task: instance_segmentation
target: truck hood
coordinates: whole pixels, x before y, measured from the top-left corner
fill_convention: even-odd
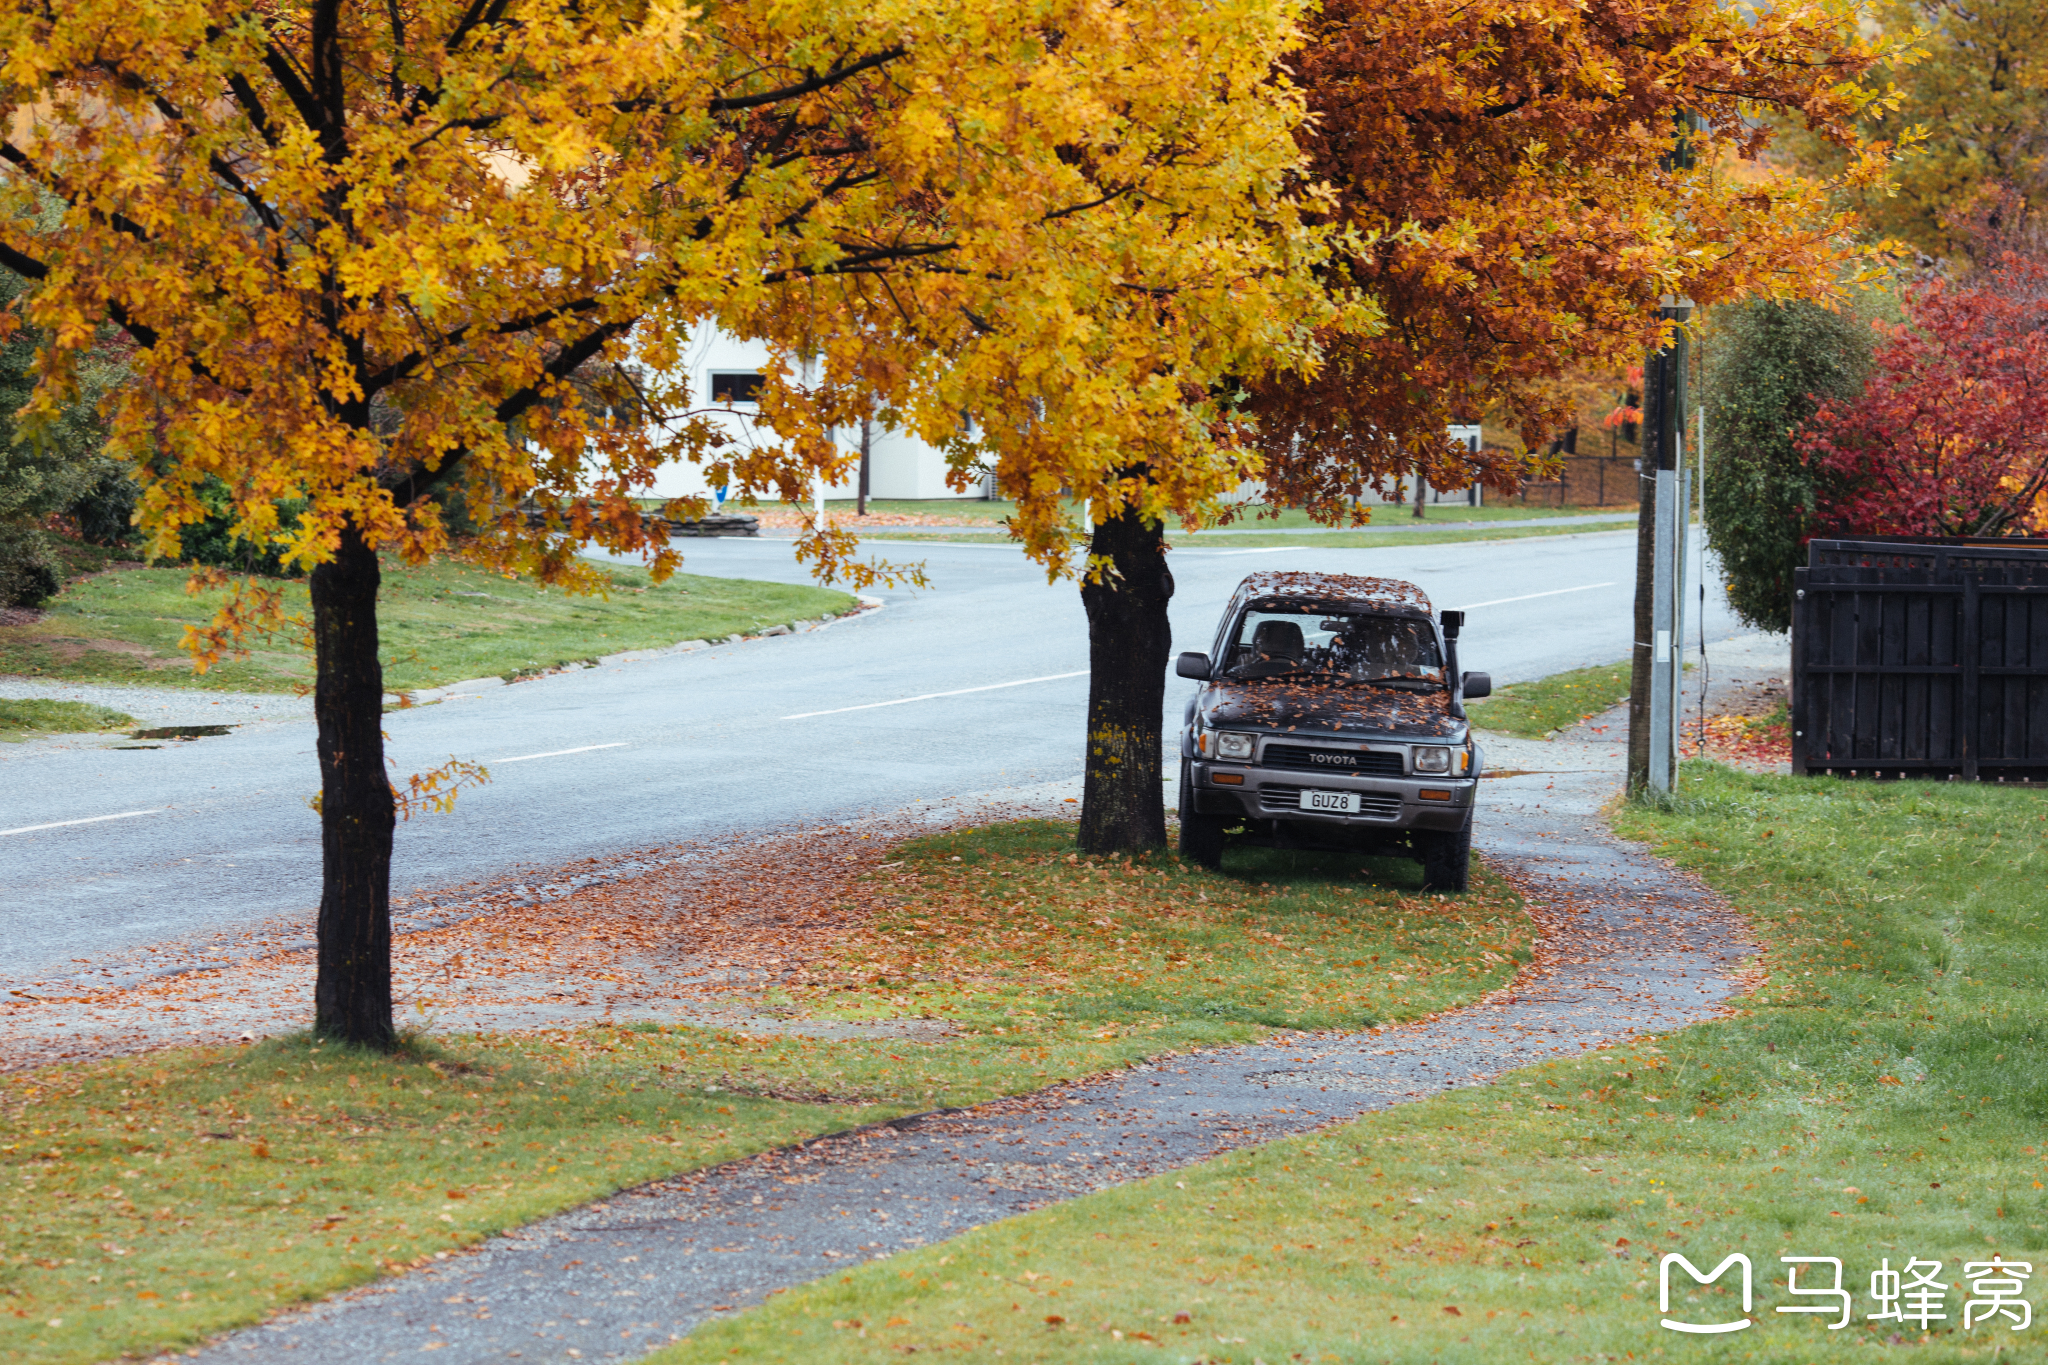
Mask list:
[[[1304,738],[1320,735],[1413,737],[1462,742],[1469,728],[1466,722],[1450,715],[1447,691],[1425,693],[1371,686],[1308,686],[1296,683],[1254,681],[1209,683],[1197,697],[1197,714],[1204,727],[1300,733]]]

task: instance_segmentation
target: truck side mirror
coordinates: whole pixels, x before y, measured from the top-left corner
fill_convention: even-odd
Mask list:
[[[1183,652],[1177,657],[1175,671],[1179,677],[1198,681],[1207,681],[1211,679],[1212,671],[1210,659],[1204,652]]]
[[[1484,672],[1468,671],[1462,675],[1461,689],[1465,700],[1476,700],[1488,697],[1491,693],[1491,684],[1490,675]]]

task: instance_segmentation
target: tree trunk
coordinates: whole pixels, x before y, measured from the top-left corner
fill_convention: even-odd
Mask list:
[[[1425,510],[1428,488],[1426,471],[1422,465],[1418,463],[1416,493],[1412,514],[1415,519],[1425,519]]]
[[[1128,511],[1094,528],[1091,554],[1107,558],[1113,569],[1098,583],[1083,582],[1081,594],[1089,625],[1091,667],[1085,783],[1079,838],[1081,850],[1093,854],[1137,852],[1165,845],[1161,758],[1165,676],[1171,640],[1168,606],[1174,584],[1165,559],[1164,527]]]
[[[315,1029],[324,1036],[380,1050],[395,1044],[391,995],[389,873],[395,821],[394,799],[386,771],[381,724],[383,694],[376,613],[380,576],[378,557],[352,524],[345,530],[335,559],[312,570],[310,585],[317,670],[315,705],[322,784],[323,885],[319,915]]]
[[[870,495],[870,468],[872,419],[864,416],[861,423],[860,446],[860,460],[857,487],[857,516],[865,518],[867,509],[867,502]]]

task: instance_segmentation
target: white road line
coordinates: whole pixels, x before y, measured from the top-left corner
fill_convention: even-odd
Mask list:
[[[33,825],[4,830],[0,830],[0,837],[54,828],[81,825],[136,817],[155,813],[164,808],[149,809]]]
[[[509,763],[592,751],[617,747],[624,747],[627,742],[614,742],[527,755],[488,760],[493,763]]]
[[[1589,585],[1482,602],[1451,609],[1456,610],[1469,610],[1567,594],[1607,587],[1615,586],[1615,582],[1604,582]]]
[[[1050,681],[1087,676],[1088,669],[1054,675],[1048,675],[1002,683],[932,693],[886,701],[785,716],[781,719],[799,719],[869,709],[876,709],[926,700],[1002,689]]]

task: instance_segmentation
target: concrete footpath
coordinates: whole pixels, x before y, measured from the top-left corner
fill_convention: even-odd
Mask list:
[[[1430,1021],[1351,1035],[1286,1035],[1255,1045],[1169,1059],[1104,1078],[956,1112],[914,1117],[652,1184],[538,1223],[426,1268],[224,1338],[193,1354],[203,1361],[354,1365],[440,1351],[436,1363],[629,1360],[689,1333],[698,1323],[756,1305],[769,1293],[1061,1200],[1454,1088],[1485,1083],[1505,1071],[1644,1032],[1661,1032],[1712,1016],[1738,988],[1738,967],[1754,950],[1741,919],[1699,886],[1609,833],[1599,811],[1618,791],[1622,749],[1604,738],[1544,743],[1486,737],[1489,767],[1519,774],[1487,781],[1476,843],[1486,859],[1520,884],[1545,927],[1537,962],[1504,992]]]

